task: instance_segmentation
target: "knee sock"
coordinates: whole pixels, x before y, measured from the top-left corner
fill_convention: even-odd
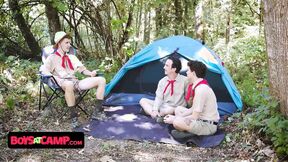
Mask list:
[[[99,98],[96,102],[95,109],[95,111],[102,111],[105,109],[102,107],[103,101],[104,100],[99,100]]]
[[[78,115],[76,112],[76,107],[74,106],[70,106],[68,107],[70,110],[70,117],[73,118],[77,117]]]

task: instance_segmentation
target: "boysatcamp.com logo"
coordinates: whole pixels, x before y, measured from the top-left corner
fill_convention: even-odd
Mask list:
[[[9,132],[8,137],[8,147],[11,148],[83,148],[84,146],[84,133],[82,132]]]

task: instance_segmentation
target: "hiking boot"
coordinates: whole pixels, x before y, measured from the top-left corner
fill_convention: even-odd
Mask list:
[[[171,133],[172,136],[177,139],[190,138],[196,135],[185,131],[172,130]]]
[[[98,111],[94,111],[91,116],[90,118],[93,120],[103,120],[107,118],[105,113],[103,112]]]
[[[93,119],[96,120],[102,120],[106,118],[106,116],[104,112],[103,113],[104,109],[102,105],[103,100],[98,100],[96,103],[95,108],[94,106],[94,110],[91,116],[92,121]]]
[[[72,129],[74,129],[78,127],[79,126],[80,126],[79,122],[78,121],[78,114],[76,112],[76,107],[74,106],[70,106],[68,107],[70,111],[70,117],[72,121],[71,122]]]
[[[159,116],[161,117],[156,117],[156,122],[159,123],[164,123],[164,117]]]
[[[102,106],[98,105],[96,105],[92,114],[91,117],[92,120],[102,120],[106,119],[106,116],[104,112],[104,108]]]
[[[146,115],[147,117],[147,115],[143,108],[140,108],[139,114],[144,115]]]
[[[78,117],[74,117],[73,119],[72,117],[72,122],[71,123],[72,129],[74,129],[80,126],[79,122],[78,121]]]

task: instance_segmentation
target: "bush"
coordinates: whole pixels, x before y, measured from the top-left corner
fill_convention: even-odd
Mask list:
[[[243,121],[240,127],[249,129],[260,133],[261,134],[265,134],[264,139],[268,140],[272,142],[277,154],[280,156],[287,156],[288,154],[288,122],[287,118],[283,115],[281,114],[278,102],[271,98],[266,95],[265,102],[264,102],[251,113],[250,113],[245,116]]]
[[[231,52],[229,58],[228,56],[224,57],[225,62],[225,66],[227,67],[231,74],[234,81],[237,86],[242,97],[242,99],[246,106],[251,107],[256,107],[260,105],[262,101],[257,100],[262,100],[261,96],[262,90],[268,87],[268,70],[267,55],[265,51],[264,44],[264,38],[254,37],[244,39],[239,40],[241,41],[236,41],[231,48]]]
[[[243,101],[249,110],[242,122],[239,126],[243,129],[248,129],[251,131],[260,133],[265,140],[270,142],[271,141],[274,147],[276,152],[279,156],[283,156],[288,155],[288,120],[281,114],[278,102],[269,95],[268,81],[268,59],[265,50],[264,42],[264,38],[259,38],[253,37],[251,38],[243,39],[235,43],[232,47],[231,51],[230,56],[226,58],[225,66],[229,69],[230,73],[240,92]]]
[[[38,77],[37,75],[40,63],[38,62],[34,62],[27,60],[21,60],[14,56],[10,56],[0,60],[0,90],[0,106],[2,106],[0,113],[1,118],[5,117],[8,118],[7,114],[13,114],[15,107],[20,107],[26,103],[31,103],[28,105],[33,106],[33,105],[37,99],[38,91],[39,88],[38,83]]]

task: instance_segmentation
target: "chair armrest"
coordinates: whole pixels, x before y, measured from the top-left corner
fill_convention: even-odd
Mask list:
[[[51,87],[56,88],[60,88],[59,84],[58,83],[53,75],[41,74],[42,73],[39,74],[42,82],[50,86]]]

